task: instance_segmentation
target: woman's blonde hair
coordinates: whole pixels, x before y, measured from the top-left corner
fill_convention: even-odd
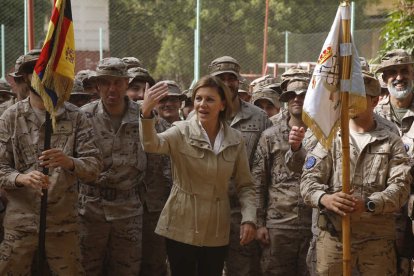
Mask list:
[[[192,98],[194,104],[195,97],[198,89],[207,87],[216,89],[221,99],[221,100],[225,101],[225,109],[219,113],[219,121],[226,121],[230,119],[233,111],[233,107],[232,94],[230,90],[224,83],[221,79],[215,76],[207,75],[199,80],[195,85],[193,89]]]

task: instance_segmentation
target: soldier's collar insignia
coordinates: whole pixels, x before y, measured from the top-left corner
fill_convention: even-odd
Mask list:
[[[305,164],[305,168],[307,169],[311,169],[316,163],[316,158],[313,156],[309,156],[306,160]]]

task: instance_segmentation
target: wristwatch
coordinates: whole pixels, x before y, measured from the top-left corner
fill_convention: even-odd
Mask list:
[[[371,212],[371,213],[375,212],[376,205],[374,201],[373,201],[368,198],[365,201],[365,207],[367,212]]]

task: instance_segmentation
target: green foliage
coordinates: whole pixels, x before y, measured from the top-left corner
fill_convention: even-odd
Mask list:
[[[382,50],[381,55],[387,51],[394,49],[402,48],[406,50],[413,55],[414,53],[414,0],[406,0],[401,2],[399,8],[388,15],[389,20],[382,30],[381,37],[384,41],[382,46]]]
[[[2,7],[0,10],[0,24],[5,24],[5,40],[6,62],[6,72],[13,71],[14,65],[17,58],[24,53],[24,1],[8,0],[2,0]],[[45,22],[48,22],[51,14],[51,6],[50,1],[40,0],[34,0],[34,12],[35,16],[34,20],[35,30],[35,47],[41,47],[46,34],[45,29]]]

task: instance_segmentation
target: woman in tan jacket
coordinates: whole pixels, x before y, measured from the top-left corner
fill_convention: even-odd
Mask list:
[[[172,163],[173,186],[170,195],[162,212],[155,232],[167,238],[167,252],[173,276],[178,275],[221,275],[229,241],[230,223],[230,210],[228,194],[228,183],[232,177],[237,185],[238,194],[242,207],[241,244],[247,244],[254,238],[256,218],[255,195],[246,152],[245,146],[240,132],[231,128],[226,122],[232,114],[232,104],[231,94],[226,86],[219,78],[211,76],[205,76],[197,82],[193,90],[193,100],[196,114],[188,121],[177,122],[168,130],[159,134],[155,132],[152,111],[158,101],[168,94],[167,85],[157,84],[147,91],[141,109],[141,139],[145,151],[170,155]]]

